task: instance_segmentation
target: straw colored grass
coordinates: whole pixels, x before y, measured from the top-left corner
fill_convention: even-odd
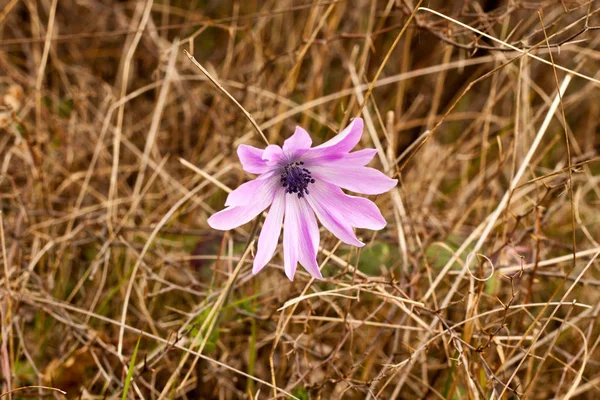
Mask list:
[[[107,1],[7,0],[0,4],[0,362],[1,398],[294,399],[596,399],[600,392],[600,56],[600,1],[590,1],[328,1]],[[372,165],[400,181],[396,189],[373,198],[389,223],[384,230],[356,232],[367,245],[360,249],[348,247],[322,228],[318,259],[325,278],[317,282],[300,268],[293,283],[284,276],[281,246],[261,274],[252,276],[252,262],[262,218],[227,233],[210,229],[205,220],[222,207],[227,193],[252,177],[242,170],[235,152],[238,144],[282,143],[298,124],[310,131],[316,144],[327,140],[358,115],[366,121],[361,146],[379,150]]]

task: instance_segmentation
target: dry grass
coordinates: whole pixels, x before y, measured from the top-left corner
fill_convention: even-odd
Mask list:
[[[2,257],[0,370],[5,398],[44,397],[68,398],[393,399],[598,398],[600,392],[599,255],[600,249],[600,1],[428,1],[416,12],[419,1],[197,1],[3,0],[0,6],[0,230]],[[293,283],[284,278],[280,248],[269,266],[255,278],[251,273],[255,234],[261,221],[227,233],[210,230],[205,219],[222,206],[227,191],[250,178],[241,169],[234,151],[239,143],[281,143],[298,123],[309,130],[317,143],[334,135],[351,117],[363,116],[367,127],[361,146],[378,148],[375,166],[400,179],[398,188],[375,199],[389,223],[382,232],[359,231],[367,246],[357,252],[322,229],[319,259],[326,278],[316,282],[300,269]],[[183,53],[187,49],[223,89],[213,85]],[[257,121],[256,127],[244,116],[244,109]]]

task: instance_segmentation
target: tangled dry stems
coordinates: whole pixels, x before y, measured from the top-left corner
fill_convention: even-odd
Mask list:
[[[0,11],[0,193],[3,278],[1,292],[3,394],[15,398],[21,396],[87,398],[166,398],[518,398],[596,398],[600,388],[598,306],[600,89],[599,2],[428,2],[426,9],[411,1],[263,2],[129,2],[8,0]],[[280,255],[256,278],[250,274],[255,235],[261,221],[225,234],[208,229],[206,217],[221,207],[226,193],[249,178],[240,168],[234,152],[239,143],[281,143],[298,123],[323,142],[358,114],[367,122],[363,145],[379,149],[376,166],[401,180],[398,188],[375,199],[390,224],[381,232],[358,232],[369,245],[357,252],[323,231],[319,257],[326,279],[317,282],[301,271],[292,283],[284,277]],[[199,65],[184,55],[187,49]]]

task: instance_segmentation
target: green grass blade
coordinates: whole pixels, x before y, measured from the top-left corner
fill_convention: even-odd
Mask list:
[[[141,338],[141,336],[140,335],[136,344],[132,357],[130,361],[128,370],[125,382],[124,391],[123,390],[122,400],[126,400],[131,381],[133,377],[133,373],[137,354]]]

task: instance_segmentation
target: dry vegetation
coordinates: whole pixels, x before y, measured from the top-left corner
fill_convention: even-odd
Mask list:
[[[362,1],[2,0],[0,8],[0,93],[1,327],[0,368],[5,398],[200,398],[395,399],[598,398],[600,391],[599,311],[600,191],[600,1],[429,1],[422,4],[444,15],[416,9],[418,0]],[[227,93],[254,117],[269,142],[281,144],[298,123],[309,130],[317,143],[333,136],[351,117],[362,116],[367,125],[362,146],[380,149],[373,165],[400,179],[398,188],[375,199],[389,223],[382,232],[358,232],[368,244],[358,252],[322,230],[319,259],[326,279],[314,282],[301,268],[292,283],[283,274],[281,248],[265,271],[252,277],[251,264],[257,223],[226,233],[210,230],[205,219],[222,206],[227,192],[251,177],[242,171],[234,151],[240,142],[263,146],[264,141]],[[213,85],[183,52],[187,49],[224,88]]]

